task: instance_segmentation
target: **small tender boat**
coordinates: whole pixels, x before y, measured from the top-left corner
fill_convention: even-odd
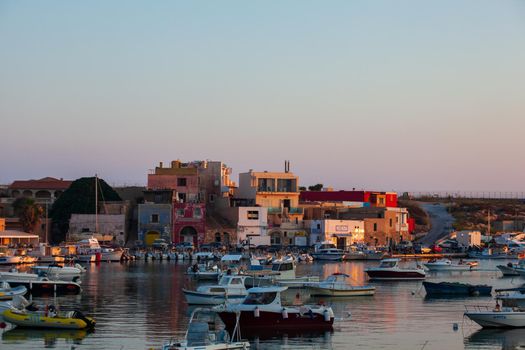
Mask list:
[[[226,302],[231,303],[237,303],[243,301],[247,294],[248,294],[244,285],[245,276],[233,275],[223,275],[217,285],[199,286],[196,291],[191,291],[186,289],[182,289],[188,304],[211,305],[218,305]]]
[[[55,310],[50,307],[47,311],[34,311],[10,309],[3,312],[3,316],[4,320],[19,327],[42,328],[75,329],[79,329],[94,328],[95,324],[94,319],[84,316],[81,312],[77,310],[54,315]]]
[[[470,271],[476,268],[479,262],[473,261],[465,261],[461,260],[457,263],[453,263],[450,259],[443,258],[441,259],[437,259],[431,260],[423,265],[428,268],[429,271]]]
[[[2,282],[0,286],[0,300],[9,300],[18,295],[22,296],[26,294],[28,289],[23,286],[19,286],[12,289],[8,282]]]
[[[283,306],[281,302],[281,293],[287,289],[287,287],[273,287],[259,287],[248,289],[248,295],[241,304],[225,304],[214,307],[213,310],[217,312],[224,323],[228,331],[233,332],[238,324],[242,333],[263,331],[268,330],[276,331],[287,330],[331,330],[333,326],[334,318],[333,308],[322,305]]]
[[[196,308],[192,313],[189,322],[188,329],[183,340],[177,341],[171,341],[164,344],[162,350],[219,350],[242,349],[250,349],[250,343],[245,340],[241,340],[238,326],[238,318],[235,326],[234,337],[230,337],[226,330],[215,330],[215,318],[216,316],[213,312],[213,319],[202,317],[208,315],[205,309]]]
[[[198,264],[196,263],[189,267],[188,268],[186,274],[198,280],[213,280],[217,281],[221,272],[217,265],[210,266],[206,264]]]
[[[368,275],[370,279],[379,280],[421,280],[426,278],[426,274],[424,270],[420,267],[410,268],[403,268],[399,267],[400,259],[396,258],[390,258],[388,259],[383,259],[378,267],[374,267],[365,269],[365,271]]]
[[[35,266],[31,269],[37,274],[41,276],[44,275],[49,277],[49,278],[62,280],[67,281],[73,281],[75,282],[79,280],[81,275],[85,270],[80,264],[75,264],[75,267],[69,266],[52,265],[46,266]]]
[[[485,306],[476,306],[466,307],[467,310],[464,315],[484,328],[510,328],[525,327],[525,311],[516,308],[504,307],[500,307],[498,303],[497,303],[495,308],[492,310]]]
[[[311,296],[343,297],[358,296],[369,296],[375,294],[375,287],[371,286],[353,286],[347,283],[347,279],[351,276],[341,273],[333,274],[323,281],[316,283],[309,283],[305,285],[311,289]]]
[[[454,282],[443,282],[437,283],[425,281],[424,280],[423,284],[428,297],[437,296],[491,296],[492,286],[484,285],[473,285],[464,283]]]

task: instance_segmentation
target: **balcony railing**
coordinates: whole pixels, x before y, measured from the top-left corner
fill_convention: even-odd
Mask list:
[[[291,207],[288,209],[288,213],[291,214],[303,214],[304,211],[303,208],[297,207]]]
[[[282,208],[280,207],[268,207],[268,214],[278,214],[282,213]]]

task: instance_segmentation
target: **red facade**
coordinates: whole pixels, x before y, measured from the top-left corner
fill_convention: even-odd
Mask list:
[[[204,243],[206,228],[206,219],[205,204],[199,203],[179,203],[173,202],[173,233],[172,238],[173,242],[177,244],[185,241],[188,242],[192,242],[195,247],[199,246]]]
[[[345,201],[352,202],[369,202],[370,198],[370,193],[365,191],[301,191],[300,194],[300,202],[341,202]]]

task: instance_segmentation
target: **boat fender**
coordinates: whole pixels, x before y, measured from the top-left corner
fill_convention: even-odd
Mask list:
[[[327,322],[329,322],[331,318],[330,315],[329,311],[327,310],[326,310],[323,312],[324,316],[324,320]]]
[[[283,319],[288,319],[288,312],[285,307],[284,309],[283,307],[282,311],[282,315]]]
[[[254,317],[256,318],[260,317],[260,311],[258,307],[257,306],[254,310]]]

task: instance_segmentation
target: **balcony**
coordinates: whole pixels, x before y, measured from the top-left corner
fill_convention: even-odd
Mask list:
[[[282,212],[282,208],[280,207],[268,207],[267,210],[268,214],[281,214]]]
[[[288,209],[288,213],[291,214],[303,214],[304,212],[303,208],[297,207],[291,207]]]

